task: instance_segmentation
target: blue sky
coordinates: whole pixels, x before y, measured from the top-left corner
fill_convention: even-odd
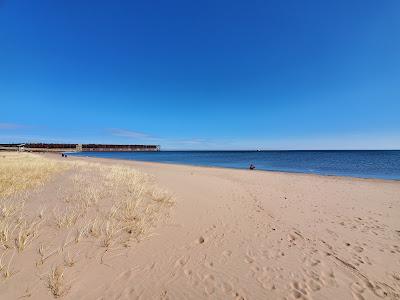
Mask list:
[[[264,1],[58,1],[48,0],[22,1],[0,0],[0,142],[18,142],[27,141],[93,143],[156,143],[167,149],[369,149],[400,148],[400,0],[378,1],[317,1]]]

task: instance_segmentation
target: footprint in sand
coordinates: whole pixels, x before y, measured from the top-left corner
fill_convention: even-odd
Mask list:
[[[333,286],[337,286],[337,284],[334,272],[332,271],[322,271],[321,274],[321,281],[324,285]]]
[[[287,239],[290,244],[295,245],[296,245],[295,240],[296,242],[296,238],[294,234],[288,234]]]
[[[359,293],[353,291],[352,294],[353,298],[356,300],[364,300],[365,298]]]
[[[192,270],[188,269],[185,269],[184,272],[185,276],[189,277],[193,274]]]
[[[308,281],[308,285],[311,290],[315,292],[321,289],[321,285],[314,280],[312,279],[311,279]]]
[[[215,293],[215,291],[216,285],[214,276],[211,274],[206,274],[204,277],[203,281],[204,283],[204,290],[206,294],[207,295],[211,295]]]
[[[226,250],[222,252],[222,256],[223,255],[227,257],[230,257],[232,255],[232,251],[228,250]]]
[[[211,261],[206,261],[204,264],[205,266],[209,268],[213,268],[214,267],[214,263]]]
[[[310,261],[310,265],[314,267],[315,266],[319,265],[321,262],[319,259],[311,259]]]
[[[249,264],[253,263],[255,261],[255,257],[254,253],[250,250],[247,250],[246,254],[245,259],[244,261]]]
[[[175,267],[182,267],[186,265],[189,259],[189,257],[187,256],[183,256],[179,258],[175,263]]]
[[[356,294],[357,296],[362,294],[365,290],[365,286],[359,282],[353,282],[350,287],[353,292],[353,294]]]
[[[164,290],[161,292],[160,299],[164,300],[168,300],[170,299],[166,290]]]
[[[227,282],[223,281],[222,283],[221,281],[220,287],[222,291],[226,294],[227,294],[231,293],[233,289],[233,285]]]
[[[364,248],[359,246],[355,246],[353,249],[358,253],[360,253],[364,251]]]
[[[254,259],[248,256],[247,255],[244,261],[249,264],[250,264],[254,262]]]
[[[309,299],[308,297],[308,293],[305,286],[297,281],[293,281],[291,285],[291,292],[292,296],[296,299]]]
[[[266,290],[275,290],[276,288],[275,284],[273,282],[274,277],[270,277],[266,271],[265,267],[264,269],[263,267],[263,271],[261,275],[256,278],[257,282]]]
[[[396,281],[400,281],[400,273],[393,273],[392,276]]]
[[[189,269],[185,269],[184,272],[185,275],[191,284],[195,287],[199,285],[200,281],[201,281],[199,276],[191,270]]]
[[[226,250],[222,252],[222,256],[219,258],[218,262],[221,264],[226,264],[228,260],[232,254],[232,251],[228,250]]]
[[[400,253],[400,247],[396,245],[394,245],[390,248],[392,249],[391,252],[392,253]]]

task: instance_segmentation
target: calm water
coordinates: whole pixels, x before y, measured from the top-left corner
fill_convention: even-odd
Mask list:
[[[168,163],[233,168],[248,168],[251,163],[255,165],[257,170],[311,173],[325,175],[337,175],[368,178],[372,178],[393,179],[400,180],[400,151],[262,151],[258,152],[252,151],[163,151],[159,152],[85,152],[74,154],[73,155],[146,161]]]

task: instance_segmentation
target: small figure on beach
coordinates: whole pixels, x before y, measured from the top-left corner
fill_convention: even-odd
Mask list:
[[[62,154],[62,157],[64,157],[64,153],[60,153]]]
[[[255,169],[255,165],[251,164],[250,164],[249,168],[250,170],[254,170]]]

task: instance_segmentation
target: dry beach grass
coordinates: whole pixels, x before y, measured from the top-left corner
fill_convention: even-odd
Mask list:
[[[54,161],[50,161],[42,157],[28,153],[10,152],[0,152],[0,197],[3,198],[24,190],[44,184],[54,173],[59,172],[65,169],[66,164]]]
[[[79,263],[81,268],[93,263],[104,264],[108,257],[131,247],[136,243],[150,236],[152,229],[165,214],[173,203],[172,197],[166,192],[158,189],[152,182],[150,177],[131,168],[119,165],[109,166],[93,163],[54,160],[34,154],[24,153],[1,153],[0,176],[0,203],[1,207],[0,224],[0,270],[4,281],[0,283],[0,298],[5,296],[13,298],[35,296],[39,298],[50,295],[56,298],[66,296],[73,287],[75,281],[79,281]],[[20,282],[26,283],[26,288],[21,292]]]

